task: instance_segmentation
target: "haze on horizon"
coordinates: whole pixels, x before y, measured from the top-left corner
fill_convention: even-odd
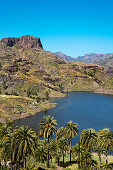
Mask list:
[[[0,11],[0,39],[7,37],[19,37],[27,34],[40,37],[43,45],[44,49],[48,51],[55,52],[60,51],[65,54],[74,57],[81,56],[87,53],[113,53],[113,11],[112,13],[113,5],[113,0],[106,1],[108,0],[79,0],[40,0],[22,0],[18,1],[12,0],[4,0],[6,1],[1,0]]]

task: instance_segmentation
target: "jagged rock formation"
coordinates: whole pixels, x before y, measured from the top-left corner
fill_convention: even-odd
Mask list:
[[[28,49],[33,48],[43,48],[41,43],[40,38],[31,36],[32,35],[26,35],[19,38],[13,38],[15,37],[10,38],[12,37],[4,38],[0,41],[1,42],[5,44],[10,47],[14,46],[15,44],[20,48]]]

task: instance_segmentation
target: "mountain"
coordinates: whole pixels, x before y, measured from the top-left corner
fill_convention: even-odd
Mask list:
[[[113,57],[113,53],[103,54],[89,53],[87,54],[84,55],[86,56],[80,56],[76,58],[76,61],[84,62],[89,63],[96,63],[105,67],[106,68],[110,67],[109,66],[109,63],[107,66],[107,63],[111,61]]]
[[[80,56],[76,58],[76,61],[84,62],[91,63],[95,63],[96,61],[104,58],[104,55],[103,54],[89,53],[87,54],[84,55],[86,56]]]
[[[85,54],[85,56],[77,57],[76,61],[84,62],[89,63],[95,63],[104,67],[106,71],[107,75],[110,75],[108,76],[113,77],[113,53],[104,54],[100,54],[90,53],[89,54]]]
[[[61,97],[65,96],[64,92],[69,91],[94,91],[101,88],[101,92],[109,93],[109,91],[106,92],[106,88],[107,90],[111,89],[110,93],[113,93],[112,88],[113,90],[113,80],[108,78],[105,72],[103,67],[96,64],[88,63],[75,62],[71,62],[65,61],[56,56],[57,55],[52,53],[44,50],[40,38],[29,35],[26,35],[19,38],[10,37],[4,38],[0,41],[0,102],[0,120],[3,121],[8,118],[16,119],[21,118],[32,115],[42,110],[46,111],[47,109],[56,106],[48,100],[52,97]]]
[[[68,55],[62,53],[62,52],[59,51],[59,52],[54,53],[56,56],[63,60],[68,61],[75,61],[75,59],[70,56],[66,56]]]
[[[76,58],[73,58],[69,56],[67,56],[60,52],[56,52],[58,53],[55,53],[58,57],[66,61],[70,61],[81,62],[90,63],[94,63],[104,67],[106,71],[107,75],[110,75],[108,76],[113,77],[113,53],[103,54],[90,53],[83,55],[85,56],[80,56]]]

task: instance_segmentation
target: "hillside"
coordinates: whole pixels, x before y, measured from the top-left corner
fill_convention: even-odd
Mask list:
[[[1,119],[5,119],[9,117],[15,119],[23,117],[34,114],[37,112],[54,106],[50,103],[49,98],[54,97],[61,97],[65,96],[64,92],[72,90],[77,91],[94,91],[97,89],[113,89],[113,80],[107,77],[103,67],[99,66],[95,64],[75,62],[68,62],[58,58],[55,54],[48,52],[44,51],[43,47],[39,38],[28,35],[26,35],[20,38],[5,38],[0,41],[0,94],[1,92],[0,101],[1,105],[0,106],[0,113]]]
[[[108,76],[113,77],[113,53],[106,54],[102,54],[90,53],[83,55],[85,56],[80,56],[76,58],[73,58],[64,54],[60,52],[56,52],[58,53],[55,53],[58,57],[66,61],[70,61],[81,62],[90,63],[94,63],[99,65],[105,68],[106,72]]]
[[[78,61],[90,63],[95,63],[104,67],[108,76],[113,77],[113,53],[109,54],[111,53],[107,54],[100,54],[91,53],[87,54],[84,56],[79,57],[75,60]]]

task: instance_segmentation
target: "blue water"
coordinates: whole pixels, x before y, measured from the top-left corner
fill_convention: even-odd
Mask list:
[[[86,92],[69,92],[67,96],[63,98],[58,98],[53,100],[55,101],[58,105],[54,108],[47,111],[47,113],[43,112],[41,112],[33,116],[18,120],[17,119],[14,123],[19,126],[24,125],[28,125],[35,130],[38,131],[39,125],[39,121],[42,120],[45,115],[50,115],[54,117],[57,120],[59,127],[63,126],[65,122],[67,122],[71,120],[78,124],[79,125],[78,130],[79,128],[79,133],[78,137],[73,138],[72,144],[74,145],[77,140],[79,140],[80,133],[82,129],[91,128],[93,128],[98,131],[106,127],[111,129],[112,131],[113,129],[113,96],[109,95],[104,95]]]

